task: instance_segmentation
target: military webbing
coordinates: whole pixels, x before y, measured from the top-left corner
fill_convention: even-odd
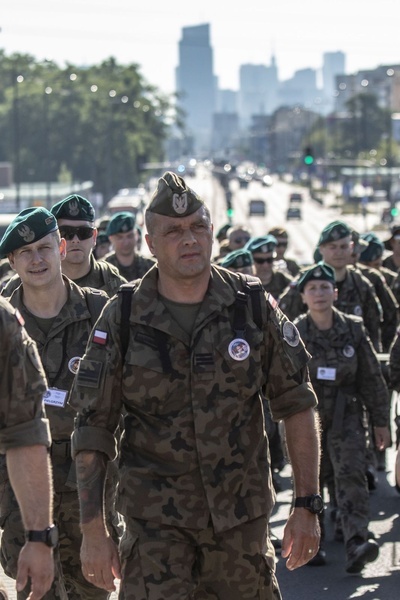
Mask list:
[[[102,294],[96,289],[88,287],[83,287],[82,290],[85,295],[87,305],[89,312],[91,316],[91,323],[93,328],[100,315],[103,308],[109,299]]]
[[[129,342],[130,330],[130,317],[132,298],[134,292],[136,288],[136,284],[128,283],[126,284],[122,284],[119,289],[117,293],[121,295],[121,311],[120,334],[121,347],[122,357],[124,361],[125,357]]]
[[[252,306],[253,319],[258,328],[262,328],[261,296],[264,292],[261,283],[244,275],[245,281],[243,285],[244,291],[237,291],[233,326],[236,336],[244,338],[245,334],[246,316],[245,309],[250,294]],[[136,284],[132,283],[127,283],[120,286],[118,292],[121,296],[121,315],[120,330],[121,352],[124,360],[129,343],[130,329],[130,314],[133,294],[136,288]],[[172,367],[167,347],[167,337],[165,333],[157,330],[155,332],[157,344],[160,353],[160,357],[164,372],[171,373]]]

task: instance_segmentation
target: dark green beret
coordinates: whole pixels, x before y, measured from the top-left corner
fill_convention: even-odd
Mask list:
[[[229,253],[219,262],[220,266],[227,268],[231,267],[236,269],[237,268],[242,268],[250,266],[254,263],[252,255],[248,250],[243,248],[236,250]]]
[[[354,242],[354,253],[357,254],[361,254],[363,250],[367,248],[368,244],[357,231],[353,230],[352,231],[352,235],[351,233],[353,244]]]
[[[23,210],[18,215],[8,226],[0,242],[0,257],[4,258],[10,253],[26,245],[28,245],[41,239],[50,233],[58,229],[57,220],[53,214],[43,207],[31,207]]]
[[[93,205],[85,198],[76,194],[72,194],[57,203],[50,209],[52,214],[58,219],[79,220],[93,222],[95,217],[95,211]]]
[[[346,237],[352,235],[352,230],[347,224],[342,221],[333,221],[323,229],[318,242],[318,246],[327,243],[337,241]]]
[[[372,232],[361,234],[361,238],[369,244],[362,252],[360,256],[360,262],[371,262],[376,260],[383,255],[384,247],[384,243]]]
[[[317,247],[314,252],[313,257],[314,263],[317,263],[323,260],[321,259],[323,258],[320,252],[318,247]]]
[[[107,226],[106,232],[107,236],[114,235],[120,233],[125,233],[134,229],[136,220],[134,214],[128,211],[123,211],[114,214],[111,218]]]
[[[336,288],[335,274],[334,269],[328,265],[321,261],[315,265],[304,271],[299,278],[297,284],[297,288],[299,292],[303,292],[305,285],[308,281],[315,280],[323,280],[331,282]]]
[[[270,235],[264,236],[251,238],[244,247],[247,250],[252,253],[257,253],[255,252],[264,253],[274,253],[277,244],[277,240],[274,236]]]
[[[157,188],[152,197],[146,211],[170,217],[184,217],[192,214],[204,205],[203,200],[190,188],[186,184],[183,178],[172,172],[165,172],[163,176],[158,180]]]
[[[106,243],[110,243],[110,241],[107,235],[104,231],[102,231],[98,233],[96,240],[96,245],[100,245]]]
[[[400,236],[400,224],[395,224],[395,225],[391,227],[391,237],[385,240],[384,243],[384,247],[388,250],[392,251],[391,242],[395,236]]]
[[[227,238],[227,231],[233,226],[229,223],[227,223],[225,224],[219,228],[216,234],[216,238],[219,242]]]

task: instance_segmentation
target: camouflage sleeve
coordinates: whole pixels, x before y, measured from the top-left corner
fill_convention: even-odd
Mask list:
[[[268,359],[266,393],[269,400],[272,414],[274,420],[284,419],[306,409],[317,405],[317,399],[310,380],[307,364],[310,358],[297,329],[278,308],[270,311],[270,317],[268,321],[267,338],[266,342]]]
[[[36,345],[26,332],[22,318],[14,308],[4,312],[2,303],[0,325],[1,331],[0,368],[1,375],[0,386],[0,450],[3,454],[8,448],[38,444],[50,446],[51,441],[48,421],[45,414],[43,403],[43,395],[47,388],[47,383],[43,368],[37,350]]]
[[[365,278],[367,287],[366,300],[363,309],[363,319],[374,347],[377,352],[382,352],[381,343],[381,333],[380,329],[382,317],[382,308],[371,283]]]
[[[121,381],[122,365],[119,335],[119,326],[116,321],[118,298],[114,296],[105,307],[91,334],[85,353],[81,361],[70,395],[69,403],[77,413],[74,431],[72,435],[72,454],[74,458],[79,451],[87,450],[104,452],[111,461],[116,457],[117,440],[114,434],[119,424],[122,408],[122,400]]]
[[[358,341],[357,346],[357,357],[358,361],[357,372],[357,381],[356,386],[358,391],[361,395],[372,420],[373,425],[381,427],[387,426],[390,420],[389,395],[388,389],[384,380],[378,358],[375,352],[371,341],[368,336],[364,325],[361,321],[356,324]]]
[[[400,392],[400,335],[398,334],[394,340],[391,347],[390,351],[389,366],[389,371],[390,385],[395,391]]]

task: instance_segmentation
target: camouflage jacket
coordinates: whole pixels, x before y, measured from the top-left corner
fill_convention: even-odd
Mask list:
[[[46,378],[39,357],[35,343],[28,335],[23,325],[23,319],[8,302],[0,297],[0,452],[5,453],[9,448],[37,444],[49,446],[51,441],[50,436],[49,424],[45,414],[42,398],[47,388]]]
[[[103,290],[111,297],[116,294],[121,284],[128,282],[119,272],[119,270],[111,263],[104,261],[97,261],[93,255],[90,256],[90,270],[88,274],[74,281],[78,285],[81,287],[89,287],[100,290]]]
[[[363,405],[367,408],[374,426],[386,426],[389,422],[389,396],[386,384],[383,378],[379,362],[365,329],[361,318],[346,314],[334,309],[334,320],[332,328],[328,330],[319,330],[316,326],[308,313],[296,319],[295,323],[306,346],[312,357],[309,364],[310,377],[318,399],[318,408],[323,426],[331,426],[338,399],[338,392],[342,391],[347,400],[346,411],[358,411],[361,417]]]
[[[124,362],[121,357],[120,314],[120,298],[111,299],[97,324],[78,372],[70,402],[79,414],[72,440],[73,454],[85,449],[105,452],[112,460],[116,454],[114,432],[122,412],[126,413],[119,468],[120,482],[117,508],[122,514],[166,524],[197,529],[206,527],[211,517],[216,531],[225,530],[271,511],[274,498],[269,469],[269,458],[263,422],[263,413],[260,390],[266,391],[275,420],[284,418],[316,405],[316,398],[309,381],[306,365],[309,357],[295,329],[260,289],[263,330],[254,323],[250,300],[245,308],[245,335],[248,357],[239,358],[234,346],[241,343],[233,329],[237,290],[242,290],[243,277],[213,265],[208,290],[198,313],[190,338],[172,318],[159,297],[157,289],[158,269],[154,267],[139,281],[132,300],[129,342]]]
[[[372,284],[382,309],[381,334],[382,348],[383,352],[388,352],[396,333],[397,326],[399,322],[399,305],[392,291],[386,281],[383,275],[379,270],[358,263],[357,267],[361,272]]]
[[[280,271],[274,271],[271,279],[269,283],[263,285],[264,289],[269,293],[277,300],[282,293],[292,281],[292,277],[288,274],[286,274]]]
[[[69,439],[72,432],[75,413],[67,403],[67,399],[77,367],[78,359],[83,356],[92,326],[91,307],[87,301],[87,295],[92,294],[100,298],[99,302],[103,305],[107,302],[108,296],[103,292],[87,288],[81,288],[64,276],[68,292],[68,299],[55,319],[47,336],[40,328],[34,317],[25,307],[23,303],[23,285],[17,288],[10,298],[11,304],[19,309],[25,321],[25,326],[28,333],[36,343],[43,366],[47,377],[49,388],[56,388],[65,393],[63,406],[51,406],[46,404],[46,413],[49,418],[52,438],[56,441]]]
[[[338,297],[335,303],[335,307],[346,314],[352,314],[362,317],[366,328],[376,351],[381,352],[381,337],[380,328],[382,317],[382,309],[371,282],[357,269],[352,266],[348,266],[345,280],[338,285]],[[279,299],[279,306],[284,313],[288,318],[293,320],[307,311],[307,307],[302,300],[301,295],[297,289],[296,281],[291,283]]]
[[[155,260],[152,258],[148,258],[136,252],[134,256],[134,260],[132,264],[128,266],[124,266],[120,264],[116,256],[115,252],[111,252],[101,259],[115,266],[118,270],[121,276],[125,278],[128,281],[132,281],[137,279],[143,277],[148,270],[155,264]]]

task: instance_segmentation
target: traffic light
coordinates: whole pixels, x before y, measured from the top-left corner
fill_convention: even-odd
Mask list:
[[[314,158],[313,151],[311,147],[306,147],[304,150],[303,156],[303,160],[305,165],[310,166],[314,163]]]

